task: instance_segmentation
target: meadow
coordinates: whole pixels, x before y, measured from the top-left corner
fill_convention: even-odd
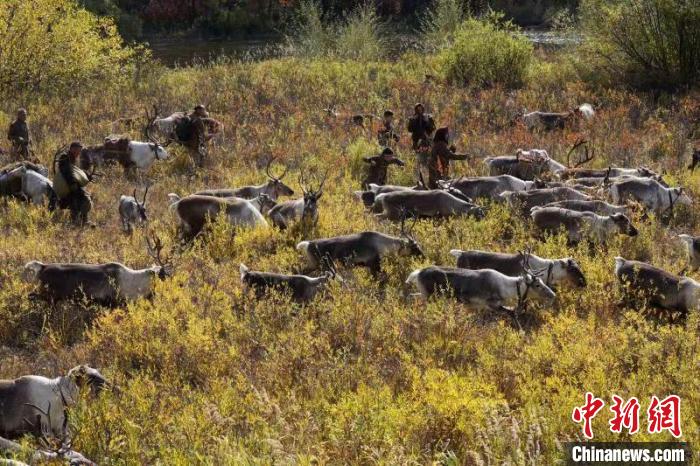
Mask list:
[[[682,440],[700,445],[700,383],[698,379],[700,320],[696,312],[678,324],[642,309],[621,308],[613,256],[642,260],[676,273],[686,266],[685,251],[675,235],[700,231],[698,209],[677,209],[672,219],[634,217],[641,234],[635,238],[620,237],[606,245],[567,247],[563,234],[535,241],[531,224],[501,205],[492,205],[486,218],[418,222],[414,234],[427,255],[421,260],[390,257],[383,264],[388,278],[383,286],[362,269],[339,269],[345,283],[335,283],[312,303],[301,307],[279,296],[258,300],[242,289],[237,268],[241,262],[255,270],[287,272],[301,269],[303,262],[295,246],[300,240],[371,230],[397,234],[399,226],[374,219],[353,196],[363,175],[361,157],[378,153],[375,133],[329,119],[321,109],[334,105],[342,112],[379,114],[388,107],[405,121],[415,102],[423,102],[441,125],[450,126],[456,146],[474,158],[453,164],[457,175],[486,174],[484,156],[512,154],[519,148],[543,148],[560,161],[577,139],[584,137],[595,152],[594,167],[646,165],[662,173],[671,185],[682,185],[700,203],[700,174],[688,171],[691,137],[700,133],[699,93],[644,93],[592,85],[580,79],[569,51],[556,52],[536,51],[522,88],[459,88],[442,80],[433,56],[409,53],[392,62],[289,58],[250,63],[223,60],[175,70],[149,63],[117,85],[77,85],[72,92],[38,99],[28,108],[38,156],[49,166],[57,148],[77,137],[89,145],[102,140],[117,117],[140,116],[156,102],[165,113],[203,103],[225,126],[225,135],[212,146],[206,166],[192,177],[187,153],[172,146],[173,159],[157,164],[139,180],[126,179],[119,168],[110,168],[88,189],[93,195],[95,228],[80,229],[70,226],[65,212],[52,215],[44,209],[9,200],[0,207],[0,374],[4,379],[26,374],[57,375],[82,362],[98,368],[120,388],[92,400],[86,396],[71,413],[75,449],[100,464],[556,464],[563,456],[562,443],[583,438],[570,413],[589,391],[609,401],[612,394],[644,400],[673,393],[682,397]],[[589,281],[585,290],[561,289],[553,306],[530,306],[518,327],[508,316],[470,310],[445,296],[425,303],[406,298],[403,283],[410,270],[432,264],[453,264],[450,248],[516,251],[529,247],[542,257],[575,257]],[[288,165],[290,185],[300,194],[299,168],[320,174],[330,169],[316,231],[261,229],[236,232],[222,222],[188,248],[179,248],[166,194],[187,194],[199,189],[262,183],[267,158],[276,157],[275,171]],[[136,268],[152,264],[144,243],[147,230],[161,236],[174,263],[174,275],[156,286],[154,297],[112,310],[78,302],[50,307],[27,297],[33,288],[20,278],[25,262],[121,262]],[[596,119],[577,130],[536,134],[510,122],[522,109],[566,110],[586,101],[596,106]],[[120,229],[116,200],[149,182],[149,227],[127,237]],[[670,434],[613,434],[607,429],[608,407],[593,422],[596,440],[671,440]],[[405,131],[397,150],[409,166],[389,172],[392,184],[413,184],[414,157]],[[6,127],[17,103],[10,97],[1,104],[0,127]],[[129,136],[142,138],[138,127]]]

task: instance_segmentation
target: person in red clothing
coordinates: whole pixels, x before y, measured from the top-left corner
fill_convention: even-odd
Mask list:
[[[438,181],[449,179],[449,165],[451,160],[466,160],[469,156],[466,154],[457,154],[454,146],[449,146],[449,131],[448,127],[438,128],[435,134],[432,147],[428,159],[428,185],[429,189],[438,189]]]

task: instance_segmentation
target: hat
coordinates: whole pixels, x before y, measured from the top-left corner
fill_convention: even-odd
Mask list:
[[[386,110],[384,113],[384,117],[394,116],[394,112],[390,110]]]
[[[203,104],[199,104],[194,107],[194,110],[205,110],[205,106]]]
[[[74,141],[70,143],[70,149],[77,148],[83,148],[83,146],[81,142],[77,140]]]
[[[388,148],[383,149],[383,150],[381,153],[382,156],[390,155],[394,155],[394,151],[392,149],[387,147]]]
[[[419,106],[425,108],[423,104],[421,103],[416,103],[414,106],[414,110],[418,110],[417,109]]]

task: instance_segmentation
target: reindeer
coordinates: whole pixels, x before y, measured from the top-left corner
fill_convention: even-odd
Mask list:
[[[132,196],[121,195],[119,202],[119,213],[124,233],[131,234],[133,230],[133,225],[142,225],[148,222],[145,205],[149,186],[147,186],[143,195],[143,199],[140,203],[136,197],[137,192],[135,188]]]
[[[0,436],[13,439],[29,434],[39,436],[47,433],[58,438],[67,436],[67,409],[77,403],[81,389],[89,387],[95,396],[105,387],[110,385],[98,370],[85,365],[72,368],[66,375],[52,379],[33,375],[24,376],[13,380],[0,380]]]
[[[224,125],[219,121],[209,117],[201,118],[202,126],[187,139],[181,139],[178,135],[178,129],[189,121],[189,116],[184,112],[176,112],[165,118],[159,118],[159,109],[157,105],[154,105],[152,115],[146,109],[147,125],[147,131],[157,130],[168,138],[167,144],[174,142],[187,148],[190,152],[198,166],[201,166],[207,154],[207,142],[218,134],[223,132]],[[200,134],[202,130],[206,134]]]
[[[569,111],[561,113],[557,113],[537,111],[526,113],[516,119],[522,121],[529,130],[541,130],[548,131],[562,129],[572,124],[576,121],[581,119],[589,121],[594,117],[595,112],[590,104],[583,104]]]
[[[368,186],[369,190],[365,191],[355,191],[354,194],[360,200],[362,200],[366,208],[373,208],[375,205],[376,195],[397,191],[420,191],[427,190],[426,185],[421,174],[419,174],[419,179],[415,186],[387,185],[378,185],[371,182]],[[373,209],[374,213],[382,212],[377,205],[377,209]]]
[[[606,202],[598,200],[564,200],[545,204],[544,207],[555,207],[582,212],[592,212],[596,214],[606,216],[616,214],[627,214],[629,209],[625,206],[621,206],[610,204]]]
[[[153,241],[149,238],[147,242],[148,253],[158,264],[148,268],[136,270],[116,262],[101,264],[60,263],[46,264],[35,260],[27,263],[24,268],[24,279],[38,285],[38,290],[31,296],[45,299],[52,303],[68,300],[84,298],[91,302],[107,306],[114,306],[144,297],[150,297],[155,278],[164,279],[168,276],[169,265],[161,256],[162,244],[159,238],[154,237]]]
[[[555,207],[541,207],[537,206],[532,208],[531,216],[536,227],[543,232],[556,234],[563,228],[567,234],[569,244],[575,244],[586,238],[604,243],[613,235],[618,233],[627,235],[632,237],[637,235],[638,231],[632,224],[627,216],[619,213],[608,216],[602,216],[589,212],[581,212]]]
[[[518,277],[512,277],[491,269],[472,270],[460,268],[431,266],[415,270],[407,277],[406,285],[414,285],[418,290],[421,296],[426,299],[437,293],[448,293],[460,302],[474,308],[498,311],[505,311],[511,313],[517,321],[517,311],[523,307],[527,299],[531,296],[541,301],[551,302],[556,298],[556,294],[539,278],[528,272]],[[516,305],[510,309],[506,305]]]
[[[27,200],[36,205],[42,205],[46,197],[49,201],[49,210],[52,211],[56,208],[57,197],[53,188],[53,183],[43,174],[28,163],[16,164],[12,167],[8,167],[0,173],[0,196],[8,196],[17,198]]]
[[[274,159],[274,156],[268,162],[265,168],[265,172],[269,180],[260,185],[246,186],[238,188],[205,190],[194,193],[196,195],[217,197],[224,198],[230,198],[232,197],[244,199],[253,199],[257,197],[261,194],[266,194],[271,200],[276,201],[281,196],[290,196],[294,195],[294,191],[281,180],[287,175],[288,168],[286,167],[281,175],[277,177],[270,172],[270,166]]]
[[[563,180],[581,178],[615,178],[625,176],[645,178],[660,178],[660,175],[645,167],[634,168],[612,167],[601,169],[579,168],[568,168],[558,173],[559,178]]]
[[[508,175],[462,178],[456,180],[442,181],[438,181],[438,185],[442,188],[450,187],[459,191],[465,196],[471,199],[485,198],[490,199],[497,199],[500,194],[505,191],[526,191],[534,188],[538,185],[538,181],[524,181],[516,177]]]
[[[649,178],[630,178],[614,182],[609,188],[609,192],[614,203],[619,204],[630,200],[639,202],[647,209],[659,214],[665,213],[669,211],[673,214],[673,209],[676,204],[687,205],[691,205],[693,200],[684,192],[682,187],[665,187],[657,181]]]
[[[103,388],[112,386],[99,371],[86,365],[73,367],[66,375],[51,379],[41,376],[29,375],[9,380],[0,380],[0,436],[0,452],[15,454],[21,453],[24,449],[21,445],[5,438],[16,439],[28,434],[36,436],[43,442],[45,449],[34,450],[32,457],[32,463],[43,461],[67,460],[72,465],[87,465],[94,466],[93,462],[71,449],[70,433],[68,427],[68,410],[77,403],[81,392],[86,388],[90,389],[93,395],[98,395]],[[52,444],[51,439],[58,439],[61,445],[53,451],[46,449]]]
[[[405,229],[405,216],[401,223],[401,237],[395,237],[373,231],[369,231],[348,235],[329,238],[304,241],[297,244],[296,248],[303,253],[312,270],[316,270],[321,267],[326,260],[340,261],[344,266],[362,266],[368,268],[373,275],[377,276],[381,271],[381,258],[394,252],[404,256],[423,257],[423,253],[417,241],[410,235],[416,220],[410,230]]]
[[[420,218],[427,218],[459,216],[473,216],[478,219],[484,218],[485,214],[484,208],[472,203],[470,199],[448,184],[446,188],[425,191],[403,190],[386,193],[376,196],[374,205],[380,213],[376,214],[378,218],[394,221],[401,221],[407,211]]]
[[[254,290],[257,298],[259,298],[270,292],[282,292],[286,294],[290,294],[293,301],[300,303],[304,303],[313,300],[317,293],[332,279],[337,278],[342,281],[338,275],[331,261],[326,261],[329,267],[327,271],[322,275],[318,277],[312,277],[304,275],[288,275],[268,272],[250,271],[244,264],[240,264],[240,270],[241,280],[245,286]]]
[[[327,171],[318,187],[319,188],[315,189],[306,183],[302,170],[299,181],[303,192],[303,198],[295,200],[283,202],[278,204],[269,211],[268,216],[274,225],[282,230],[287,229],[290,224],[294,222],[299,221],[308,226],[315,227],[318,221],[318,201],[321,197],[323,193],[323,186],[326,180],[328,172]]]
[[[641,297],[647,300],[652,306],[673,312],[676,311],[686,317],[689,311],[698,309],[700,294],[700,283],[688,277],[681,277],[671,274],[664,270],[643,262],[628,260],[618,256],[615,260],[615,274],[623,287],[623,292],[627,301],[635,304],[635,308],[638,308],[637,299]]]
[[[539,149],[533,149],[526,151],[518,149],[515,156],[488,157],[483,161],[489,166],[489,173],[491,176],[504,175],[511,175],[524,180],[531,181],[541,177],[546,174],[557,174],[570,168],[570,158],[572,153],[583,145],[585,149],[585,157],[579,160],[575,163],[574,168],[582,165],[594,159],[595,155],[592,151],[589,155],[588,142],[582,139],[578,139],[574,144],[567,154],[567,164],[566,166],[549,157],[547,151]]]
[[[559,187],[557,188],[534,189],[529,191],[517,191],[519,192],[506,191],[500,194],[500,197],[513,207],[519,206],[523,215],[528,215],[533,207],[545,205],[554,202],[566,200],[592,200],[589,195],[569,187]]]
[[[268,223],[261,212],[270,200],[264,193],[253,200],[249,200],[237,198],[223,198],[200,195],[192,195],[182,198],[171,192],[168,196],[171,202],[170,210],[174,212],[179,222],[179,230],[183,240],[189,241],[195,238],[209,222],[216,220],[220,214],[225,215],[226,222],[237,227],[267,227]]]
[[[697,271],[700,267],[700,237],[686,234],[681,234],[677,236],[684,244],[687,250],[689,265],[692,271]]]
[[[576,287],[586,287],[586,279],[579,265],[573,258],[551,259],[544,259],[533,254],[529,251],[513,254],[471,250],[464,251],[452,248],[449,253],[457,259],[457,267],[471,270],[486,269],[492,269],[509,276],[518,277],[529,271],[534,275],[543,279],[544,284],[551,288],[557,285],[565,283]]]

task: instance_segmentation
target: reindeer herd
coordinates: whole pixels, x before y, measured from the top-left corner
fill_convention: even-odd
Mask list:
[[[637,236],[638,230],[629,217],[635,207],[660,216],[672,214],[676,205],[691,205],[691,200],[681,187],[669,187],[660,175],[645,167],[580,168],[595,157],[581,139],[566,156],[566,165],[551,158],[545,149],[520,150],[513,156],[488,157],[484,161],[489,175],[439,181],[437,189],[428,189],[422,178],[413,186],[369,184],[367,191],[354,192],[369,216],[401,225],[398,237],[371,230],[333,237],[306,239],[296,245],[306,274],[250,270],[244,263],[239,266],[241,283],[258,298],[270,293],[280,293],[301,304],[317,299],[331,280],[344,282],[335,266],[365,268],[376,278],[383,277],[382,262],[390,255],[424,258],[424,251],[412,232],[418,220],[465,216],[479,221],[489,215],[487,203],[504,205],[513,210],[515,218],[530,219],[536,238],[563,232],[571,246],[584,241],[603,245],[616,235]],[[434,295],[447,295],[472,308],[509,313],[520,327],[518,316],[528,301],[553,302],[560,287],[587,287],[585,273],[574,258],[542,258],[528,251],[499,252],[451,249],[454,266],[432,265],[409,272],[405,282],[405,296],[413,286],[417,293],[405,297],[428,299]],[[307,234],[315,229],[327,174],[313,181],[300,169],[301,198],[284,201],[279,199],[296,194],[284,181],[287,169],[278,176],[271,172],[272,157],[265,166],[266,181],[258,185],[203,190],[184,196],[168,193],[169,208],[177,223],[180,240],[185,244],[206,233],[209,223],[218,218],[237,228],[277,228],[283,231],[298,225]],[[51,303],[79,299],[109,307],[152,296],[155,281],[169,278],[173,263],[163,255],[163,244],[157,236],[147,235],[147,251],[156,264],[140,271],[115,262],[102,264],[48,263],[33,260],[24,265],[23,278],[37,286],[29,297]],[[88,386],[96,392],[109,383],[94,369],[82,365],[55,380],[32,375],[0,382],[0,451],[18,451],[19,446],[10,440],[27,433],[67,439],[66,409],[73,404],[81,387]],[[700,284],[690,278],[671,274],[650,264],[615,257],[615,274],[624,287],[626,300],[644,297],[654,306],[683,316],[700,306]],[[107,139],[102,146],[86,148],[80,163],[87,168],[115,161],[127,171],[148,169],[154,162],[168,159],[167,145],[155,137],[152,130],[172,133],[173,117],[160,119],[150,115],[146,133],[150,142]],[[45,197],[55,205],[55,195],[44,168],[27,163],[13,165],[0,172],[0,193],[42,203]],[[146,207],[148,186],[142,194],[122,195],[118,202],[118,215],[125,234],[148,223]],[[573,116],[587,117],[589,109],[583,106],[566,114],[531,113],[521,116],[529,128],[557,129]],[[700,238],[683,233],[678,239],[687,247],[690,267],[696,271],[700,266]],[[38,456],[66,458],[75,464],[93,464],[64,443],[56,451],[38,450]],[[571,165],[571,153],[583,148],[585,156]],[[700,152],[695,152],[690,169],[700,160]]]

